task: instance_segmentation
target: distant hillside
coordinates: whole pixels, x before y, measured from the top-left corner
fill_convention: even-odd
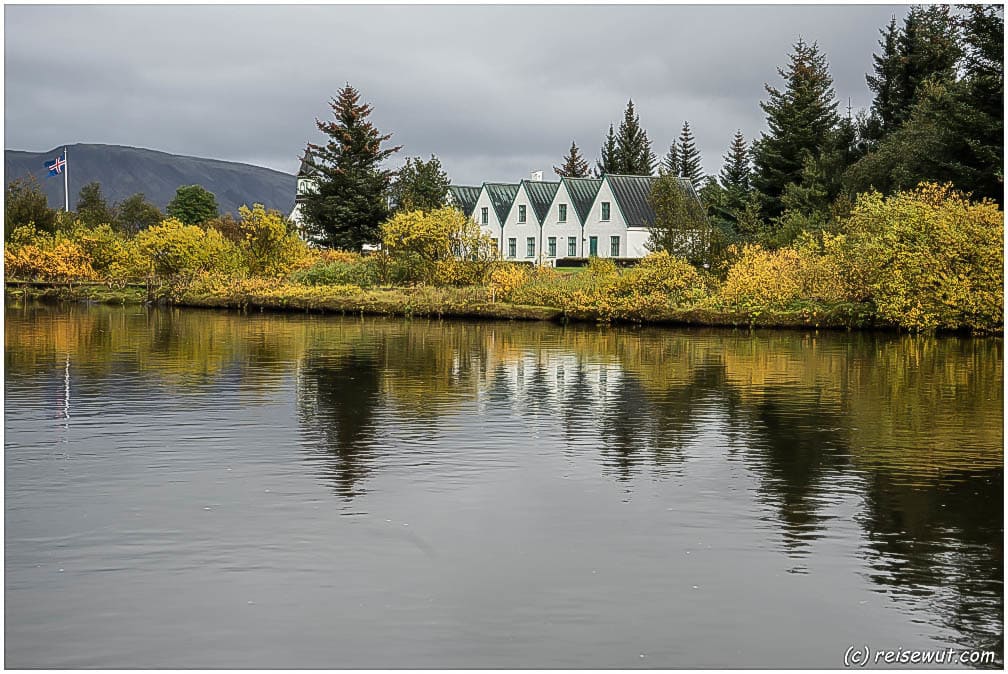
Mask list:
[[[138,192],[163,209],[174,196],[177,188],[183,185],[200,184],[214,194],[222,212],[235,212],[241,204],[261,203],[288,215],[293,205],[296,185],[295,176],[270,169],[246,164],[170,154],[152,150],[124,146],[96,144],[68,145],[71,210],[75,207],[78,194],[84,183],[99,181],[107,201],[114,203]],[[51,207],[62,208],[64,202],[62,177],[48,177],[44,162],[53,160],[63,150],[61,146],[47,152],[37,153],[6,149],[4,155],[5,182],[29,175],[36,176],[47,195]]]

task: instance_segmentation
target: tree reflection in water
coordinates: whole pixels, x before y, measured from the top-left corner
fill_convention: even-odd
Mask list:
[[[6,387],[44,375],[62,378],[68,357],[81,396],[129,386],[182,401],[208,387],[242,395],[241,408],[253,410],[258,398],[288,394],[290,377],[296,373],[297,422],[311,463],[342,498],[354,499],[375,476],[379,452],[404,452],[396,445],[378,445],[385,431],[396,428],[437,437],[450,418],[456,430],[492,434],[498,422],[537,436],[536,452],[560,451],[635,490],[638,477],[688,476],[693,461],[722,461],[726,481],[733,461],[744,465],[757,501],[768,511],[785,554],[802,559],[830,526],[830,506],[843,498],[856,503],[868,578],[903,606],[925,605],[924,612],[971,647],[1000,649],[1003,639],[1003,342],[996,339],[786,332],[635,330],[522,325],[392,321],[110,307],[25,307],[8,312],[5,330]]]
[[[359,349],[346,354],[336,354],[309,352],[303,358],[298,376],[298,413],[303,433],[317,449],[317,458],[340,496],[351,498],[361,492],[360,482],[370,470],[371,448],[376,426],[375,417],[381,394],[381,356],[374,351]]]

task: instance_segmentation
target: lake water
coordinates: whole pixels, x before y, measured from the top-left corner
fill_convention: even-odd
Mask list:
[[[7,303],[5,334],[5,665],[16,668],[361,667],[841,667],[847,649],[994,649],[1003,664],[1003,344],[1002,340],[786,331],[675,330],[393,320],[167,309],[24,305]]]

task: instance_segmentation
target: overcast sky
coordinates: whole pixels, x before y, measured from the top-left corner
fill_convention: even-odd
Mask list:
[[[574,138],[593,166],[609,123],[619,123],[628,98],[632,98],[660,158],[687,119],[694,129],[707,173],[716,173],[735,129],[752,139],[766,128],[759,102],[765,99],[764,83],[781,84],[777,72],[798,36],[818,43],[827,55],[842,110],[850,97],[855,110],[871,102],[865,80],[882,26],[894,15],[902,19],[907,6],[691,6],[556,6],[64,6],[5,5],[5,148],[38,151],[77,142],[132,145],[175,153],[252,163],[294,173],[306,140],[321,141],[313,119],[332,115],[327,102],[347,80],[374,106],[373,121],[411,156],[437,154],[456,184],[517,180],[538,168],[550,177]]]

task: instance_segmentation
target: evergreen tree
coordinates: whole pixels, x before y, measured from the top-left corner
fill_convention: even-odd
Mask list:
[[[978,169],[975,183],[964,188],[978,195],[993,197],[1003,206],[1004,110],[1004,5],[971,5],[963,21],[964,55],[963,62],[964,80],[963,94],[960,98],[969,127],[964,130],[963,142],[973,156],[966,155],[966,160]]]
[[[380,133],[368,119],[373,109],[370,105],[361,102],[359,92],[347,83],[330,102],[334,117],[333,121],[316,120],[317,128],[330,138],[325,145],[308,144],[317,175],[317,190],[307,195],[304,201],[305,233],[318,245],[357,251],[365,244],[379,241],[379,226],[388,216],[387,196],[393,173],[380,167],[383,161],[399,150],[401,146],[381,147],[391,136]]]
[[[219,210],[214,194],[199,185],[177,187],[176,195],[166,207],[166,214],[181,221],[185,224],[197,225],[218,217]]]
[[[678,141],[679,155],[679,171],[678,176],[689,180],[695,190],[699,190],[703,181],[703,174],[701,156],[688,122],[685,121]]]
[[[669,175],[678,176],[680,167],[679,152],[677,141],[673,140],[668,151],[661,161],[659,168],[659,175]]]
[[[391,200],[394,211],[431,210],[443,207],[450,184],[450,179],[436,156],[431,155],[431,159],[425,162],[420,157],[408,158],[391,185],[390,192]]]
[[[874,188],[884,193],[914,187],[921,181],[952,182],[958,189],[972,193],[975,198],[990,197],[1003,205],[1003,39],[1003,8],[996,6],[968,7],[960,32],[962,43],[955,48],[963,57],[958,67],[962,79],[951,81],[945,76],[933,76],[925,79],[920,85],[906,121],[845,173],[844,181],[847,191],[856,192]],[[919,26],[914,28],[916,35],[921,33]]]
[[[100,184],[96,182],[92,182],[83,186],[80,190],[76,206],[78,219],[86,226],[93,227],[103,224],[112,224],[115,220],[115,215],[103,196]]]
[[[624,116],[624,120],[620,124],[616,139],[615,165],[618,173],[633,175],[653,175],[656,159],[651,149],[651,144],[645,131],[641,128],[638,115],[636,114],[632,100],[629,100]]]
[[[750,173],[751,173],[749,152],[746,141],[740,129],[737,131],[733,138],[727,154],[724,157],[724,164],[720,174],[721,185],[727,190],[748,193],[750,186]]]
[[[754,143],[752,185],[759,192],[762,216],[768,220],[779,216],[784,209],[781,198],[788,183],[800,183],[807,155],[816,157],[831,143],[831,135],[837,123],[835,91],[824,55],[820,53],[816,43],[809,44],[799,39],[789,57],[788,67],[777,70],[786,83],[783,91],[765,84],[770,99],[760,105],[766,113],[769,133],[765,133]]]
[[[902,123],[909,118],[912,108],[917,101],[920,87],[928,80],[937,79],[948,83],[955,79],[957,63],[961,55],[959,43],[959,22],[952,14],[950,5],[913,6],[905,17],[903,29],[897,38],[898,66],[895,70],[895,84],[894,91],[896,102],[893,110],[896,123]]]
[[[611,124],[608,133],[600,152],[600,159],[597,163],[596,168],[596,175],[600,176],[611,173],[619,173],[617,162],[617,141],[613,126]]]
[[[590,172],[589,164],[582,156],[579,149],[573,139],[570,149],[565,157],[561,166],[554,166],[554,170],[557,175],[561,177],[580,178],[589,176]]]
[[[870,124],[866,134],[873,140],[878,140],[894,130],[899,116],[899,102],[898,81],[900,66],[900,54],[898,50],[900,35],[895,16],[893,16],[888,26],[881,31],[883,37],[879,42],[881,53],[873,55],[873,68],[875,75],[866,75],[868,87],[874,94],[871,110]]]

